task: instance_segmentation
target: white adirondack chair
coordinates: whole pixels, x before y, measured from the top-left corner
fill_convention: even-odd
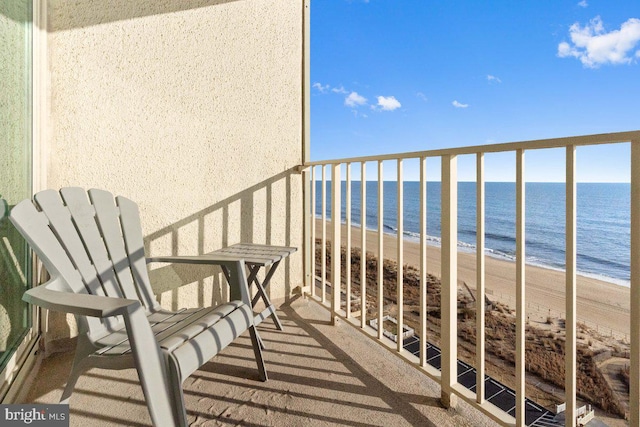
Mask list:
[[[35,203],[25,199],[11,210],[10,218],[44,264],[51,277],[47,283],[27,291],[22,299],[28,302],[49,309],[75,314],[80,330],[73,367],[60,402],[68,402],[78,377],[91,366],[115,370],[136,367],[153,424],[159,426],[187,425],[182,385],[185,379],[249,328],[260,377],[265,382],[267,377],[253,315],[243,260],[231,257],[209,255],[186,257],[173,256],[145,258],[141,226],[137,204],[126,198],[113,196],[109,192],[93,189],[86,192],[80,188],[63,188],[60,192],[48,190],[35,194]],[[172,312],[161,308],[154,297],[147,270],[147,261],[214,264],[226,267],[230,272],[230,302],[213,307]]]

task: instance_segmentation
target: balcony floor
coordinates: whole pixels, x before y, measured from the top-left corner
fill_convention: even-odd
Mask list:
[[[472,426],[495,425],[492,421],[461,401],[455,411],[445,409],[439,404],[440,390],[438,385],[350,326],[340,322],[335,326],[330,325],[329,313],[315,302],[299,298],[291,303],[283,305],[278,312],[286,330],[278,332],[269,320],[259,327],[267,349],[264,353],[270,381],[260,383],[247,333],[184,382],[186,404],[190,423],[199,426],[283,426],[336,425],[359,426]],[[135,370],[113,371],[94,369],[81,376],[71,400],[71,426],[108,425],[148,426],[150,420]],[[72,360],[72,353],[56,354],[44,360],[27,398],[27,402],[56,403],[61,395]]]

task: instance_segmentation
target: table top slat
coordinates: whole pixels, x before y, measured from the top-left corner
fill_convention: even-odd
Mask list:
[[[253,265],[268,266],[280,261],[290,255],[296,252],[297,248],[293,247],[266,245],[247,243],[238,243],[209,253],[209,254],[233,256],[244,259],[247,265]]]

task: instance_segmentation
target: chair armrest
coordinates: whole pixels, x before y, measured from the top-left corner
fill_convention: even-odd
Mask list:
[[[102,318],[119,315],[124,315],[132,311],[141,304],[138,300],[83,294],[78,294],[57,290],[48,289],[51,287],[57,287],[62,283],[62,279],[56,278],[40,286],[27,290],[23,296],[25,302],[51,310],[71,313],[79,315]]]

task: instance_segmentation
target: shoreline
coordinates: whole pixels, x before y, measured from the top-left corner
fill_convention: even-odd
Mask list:
[[[579,274],[577,278],[577,313],[578,321],[583,323],[604,335],[614,334],[628,336],[630,331],[629,315],[630,307],[630,287]],[[535,265],[526,264],[525,273],[525,300],[527,307],[527,315],[530,320],[544,322],[548,316],[564,317],[565,309],[565,272]],[[485,280],[486,296],[490,299],[499,301],[515,309],[515,262],[485,255]],[[475,291],[476,285],[476,253],[458,249],[458,284],[464,282]],[[402,238],[404,263],[419,268],[420,243]],[[427,272],[441,278],[441,266],[440,262],[441,248],[435,245],[427,245]],[[383,258],[397,260],[397,239],[396,234],[383,233]],[[366,229],[367,244],[366,251],[378,256],[378,232]],[[351,247],[361,248],[361,227],[352,225]],[[316,238],[321,238],[321,219],[316,218]],[[346,224],[341,224],[341,243],[346,244]],[[327,221],[327,239],[330,240],[330,221]]]
[[[616,278],[600,274],[581,271],[577,271],[577,275],[622,287],[630,288],[630,280]],[[515,255],[510,255],[501,253],[489,248],[485,247],[485,255],[494,259],[507,262],[515,262]],[[537,262],[525,261],[526,265],[555,271],[564,274],[566,270],[555,266]],[[458,241],[458,253],[467,253],[475,255],[477,251],[474,244]],[[403,236],[404,242],[419,245],[419,237],[413,236],[417,233],[411,232],[405,230]],[[440,238],[435,236],[427,235],[427,245],[441,249]],[[382,231],[385,235],[395,239],[398,232]],[[367,232],[377,234],[377,229],[367,227]],[[360,224],[352,224],[353,229],[361,229]],[[321,217],[317,216],[316,220],[318,224],[321,224]],[[327,219],[327,231],[331,223],[330,219]],[[344,231],[346,226],[346,222],[341,222]],[[357,247],[359,247],[359,240],[358,243]]]

